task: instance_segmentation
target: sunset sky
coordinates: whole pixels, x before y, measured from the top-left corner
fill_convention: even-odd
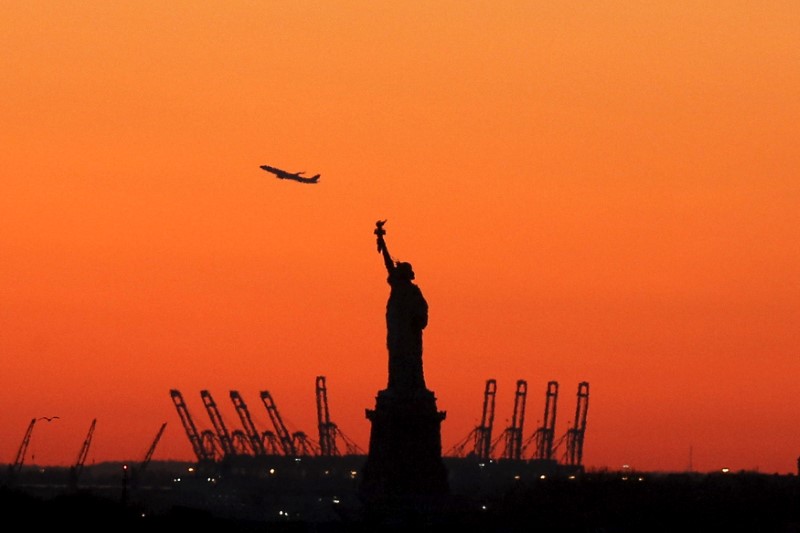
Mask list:
[[[797,473],[800,437],[800,5],[797,1],[649,2],[440,1],[72,2],[13,0],[2,3],[0,41],[0,462],[13,463],[31,418],[60,416],[35,425],[25,464],[73,465],[93,419],[98,419],[87,461],[142,460],[163,422],[169,423],[152,459],[195,459],[168,391],[180,389],[199,429],[211,428],[199,391],[210,390],[230,430],[241,427],[228,393],[239,390],[260,429],[273,429],[258,393],[269,390],[288,428],[316,438],[315,377],[326,376],[331,419],[366,451],[370,426],[365,414],[388,379],[384,312],[389,289],[373,231],[377,219],[386,219],[387,245],[395,259],[411,262],[431,311],[423,342],[425,378],[443,412],[442,445],[446,452],[479,425],[486,379],[497,379],[495,439],[511,421],[516,380],[528,381],[524,439],[542,423],[548,381],[559,382],[557,439],[572,425],[579,382],[591,384],[583,463],[588,468],[713,471],[722,468]],[[316,185],[280,180],[258,168],[263,164],[322,176]]]

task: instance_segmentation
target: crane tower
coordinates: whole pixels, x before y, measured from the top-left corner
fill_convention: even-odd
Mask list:
[[[524,422],[525,408],[527,393],[527,382],[521,379],[517,381],[515,396],[514,408],[511,425],[505,431],[505,445],[502,458],[506,459],[519,460],[522,458],[522,437]]]
[[[535,458],[540,459],[551,460],[553,455],[556,418],[556,413],[558,390],[558,382],[554,381],[549,381],[547,386],[545,407],[542,427],[538,428],[535,435],[536,445]]]
[[[331,422],[328,407],[326,381],[324,376],[317,376],[316,381],[316,400],[318,424],[320,455],[325,456],[339,456],[340,454],[336,444],[336,425]]]
[[[495,403],[497,386],[495,379],[487,379],[485,387],[481,422],[475,433],[475,439],[474,452],[477,458],[484,461],[489,461],[491,454],[491,441],[495,412]]]
[[[578,387],[575,417],[572,428],[567,431],[567,442],[566,461],[568,465],[572,466],[581,467],[582,463],[583,448],[589,397],[589,383],[584,381],[579,383]]]

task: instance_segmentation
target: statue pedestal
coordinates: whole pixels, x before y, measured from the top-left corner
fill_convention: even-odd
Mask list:
[[[407,521],[419,516],[437,511],[449,493],[448,473],[442,459],[440,426],[447,413],[437,410],[434,393],[426,389],[404,392],[385,389],[378,392],[375,410],[366,410],[366,416],[371,422],[369,453],[363,469],[360,487],[361,498],[368,512],[374,517]]]

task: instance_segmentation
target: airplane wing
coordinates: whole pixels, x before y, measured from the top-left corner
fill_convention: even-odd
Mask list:
[[[316,175],[309,177],[303,177],[299,175],[294,175],[289,178],[293,179],[302,183],[317,183],[319,179],[320,175],[321,174],[316,174]]]

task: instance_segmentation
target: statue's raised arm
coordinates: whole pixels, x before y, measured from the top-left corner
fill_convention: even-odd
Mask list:
[[[390,255],[384,239],[386,232],[383,227],[387,220],[378,220],[376,223],[376,228],[374,232],[377,237],[377,249],[379,253],[382,253],[385,265],[387,270],[387,274],[391,275],[396,267]]]

